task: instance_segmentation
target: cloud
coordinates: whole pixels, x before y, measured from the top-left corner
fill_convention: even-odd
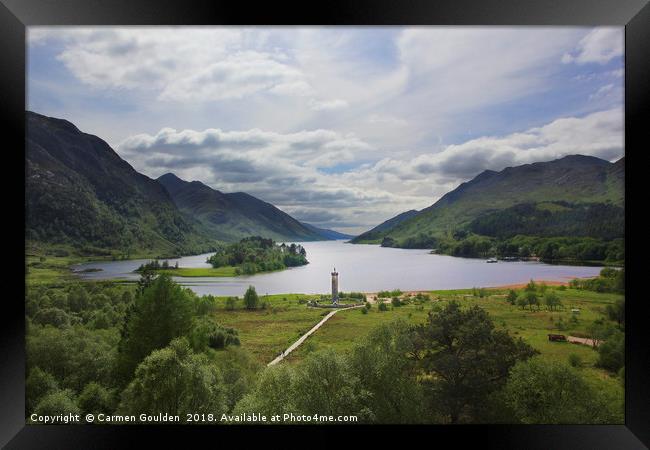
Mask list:
[[[611,159],[623,154],[622,101],[622,28],[517,27],[270,27],[29,27],[29,107],[48,115],[65,117],[86,131],[118,144],[119,153],[142,172],[154,177],[171,170],[186,179],[196,179],[224,191],[246,191],[322,226],[368,228],[405,210],[429,206],[440,196],[485,169],[498,170],[508,166],[580,153]]]
[[[358,162],[374,154],[378,150],[355,136],[322,129],[288,133],[278,133],[259,130],[225,131],[219,129],[187,130],[162,129],[154,135],[142,134],[129,137],[118,146],[118,152],[137,168],[154,177],[171,170],[187,180],[198,179],[222,191],[245,191],[272,203],[301,220],[327,227],[347,226],[351,231],[366,229],[407,209],[420,209],[433,203],[440,196],[486,169],[501,170],[506,167],[539,161],[548,161],[572,154],[593,155],[610,161],[623,156],[623,113],[620,107],[579,117],[560,118],[542,126],[503,136],[487,136],[448,146],[438,153],[426,152],[400,158],[387,157],[370,164]],[[324,169],[342,162],[355,162],[354,167],[343,172],[327,173]]]
[[[605,64],[614,58],[618,57],[622,57],[624,50],[624,37],[622,28],[596,28],[590,32],[583,38],[579,42],[575,49],[569,53],[565,53],[562,58],[562,62],[569,63],[585,64],[590,63]]]
[[[447,146],[443,151],[433,154],[421,154],[408,162],[385,159],[379,162],[372,170],[382,173],[389,173],[404,179],[419,180],[430,179],[442,176],[448,179],[467,180],[487,169],[496,170],[537,161],[547,161],[573,154],[591,155],[608,160],[619,159],[624,153],[623,128],[623,111],[619,108],[593,113],[581,118],[575,117],[559,118],[546,125],[501,137],[492,137],[488,136],[470,140],[460,144]]]
[[[315,92],[302,71],[287,53],[265,46],[264,34],[253,29],[216,27],[150,28],[43,28],[36,27],[29,32],[29,43],[35,47],[54,40],[64,45],[57,57],[73,75],[87,85],[101,89],[119,89],[153,91],[158,100],[174,102],[205,102],[244,98],[259,94],[271,94],[294,97],[314,96]],[[341,100],[321,100],[324,108],[341,106]]]
[[[349,106],[347,102],[341,99],[337,99],[322,101],[312,99],[310,102],[310,109],[314,111],[328,111],[341,109],[346,108]]]

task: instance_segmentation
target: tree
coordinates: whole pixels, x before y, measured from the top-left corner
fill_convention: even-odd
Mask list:
[[[528,301],[525,295],[523,294],[522,294],[517,297],[517,305],[521,307],[522,311],[528,304]]]
[[[625,299],[623,298],[618,300],[613,304],[607,305],[606,310],[607,315],[610,320],[615,321],[623,330],[625,326]]]
[[[603,341],[608,339],[613,334],[617,332],[617,330],[615,326],[608,322],[604,318],[600,318],[591,323],[587,328],[587,331],[589,335],[594,342],[594,348],[597,344],[596,340],[597,341]]]
[[[472,415],[472,410],[481,406],[491,394],[505,384],[510,368],[517,362],[529,358],[538,352],[520,339],[515,340],[505,331],[496,329],[487,312],[476,305],[463,311],[457,301],[451,301],[438,313],[430,313],[426,323],[417,327],[416,331],[424,345],[422,357],[420,361],[421,368],[425,373],[432,407],[449,419],[451,423],[455,423]]]
[[[425,419],[421,385],[416,380],[416,360],[406,356],[415,353],[414,333],[406,321],[396,321],[388,324],[381,325],[372,330],[365,340],[355,346],[349,354],[350,371],[359,377],[359,389],[367,393],[359,399],[363,409],[368,410],[374,423],[422,423]]]
[[[539,301],[536,292],[533,290],[526,290],[525,295],[526,300],[532,312],[533,305],[535,305],[539,311]]]
[[[230,345],[239,345],[240,341],[236,329],[223,327],[216,323],[209,317],[200,317],[195,321],[189,334],[189,340],[192,347],[195,352],[202,352],[209,348],[218,349],[223,349]]]
[[[59,390],[58,384],[52,375],[42,370],[38,367],[34,367],[29,371],[29,375],[25,382],[26,406],[27,414],[31,413],[42,398],[49,394]]]
[[[217,366],[222,374],[223,380],[223,385],[225,390],[226,406],[228,411],[232,411],[238,401],[240,401],[244,395],[252,390],[262,368],[261,364],[248,352],[237,346],[230,346],[219,352],[214,352],[211,356]]]
[[[555,292],[554,290],[549,290],[545,293],[544,298],[544,300],[546,305],[549,310],[555,310],[558,306],[562,305],[559,297]]]
[[[173,339],[187,333],[191,326],[193,309],[192,294],[171,280],[169,275],[163,274],[155,279],[136,296],[134,307],[128,318],[123,335],[118,347],[118,377],[121,383],[126,384],[131,377],[138,364],[153,350],[165,347]]]
[[[183,415],[189,413],[211,413],[218,417],[226,411],[224,389],[221,374],[207,359],[205,355],[193,353],[186,338],[179,338],[172,341],[168,347],[154,351],[142,361],[135,372],[135,376],[123,393],[118,411],[123,414],[146,414],[166,413],[174,415]]]
[[[539,358],[534,358],[528,361],[518,363],[513,369],[504,392],[508,405],[513,409],[516,417],[524,424],[592,423],[604,423],[623,422],[622,405],[617,405],[613,398],[608,398],[608,393],[591,387],[575,369],[565,364],[546,362]]]
[[[515,305],[517,301],[517,297],[518,297],[517,293],[515,290],[511,289],[508,294],[507,296],[507,300],[511,305]]]
[[[253,388],[245,395],[237,403],[233,410],[233,414],[249,413],[253,411],[269,417],[276,414],[295,413],[298,411],[295,405],[295,396],[293,391],[294,381],[296,375],[294,367],[282,364],[278,364],[264,369],[260,372]],[[311,415],[316,411],[311,411]]]
[[[234,297],[231,296],[227,297],[225,304],[226,309],[231,311],[236,309],[237,297]]]
[[[296,376],[293,382],[293,390],[296,409],[304,414],[311,414],[315,413],[334,416],[349,414],[360,416],[360,419],[367,418],[368,414],[361,407],[360,400],[364,394],[360,388],[358,375],[352,371],[346,357],[330,349],[310,353],[297,369]]]
[[[91,413],[98,414],[96,413],[113,411],[114,407],[113,397],[111,392],[103,386],[95,382],[89,382],[84,388],[79,396],[78,401],[79,406],[84,414]]]
[[[38,415],[49,416],[72,414],[80,414],[81,412],[76,403],[76,399],[73,391],[67,389],[55,391],[47,395],[39,402],[34,411],[34,413]]]
[[[26,356],[28,368],[39,368],[51,374],[57,381],[61,388],[69,388],[79,393],[89,381],[95,381],[107,384],[111,381],[111,371],[115,358],[117,342],[117,336],[115,332],[110,330],[90,330],[80,325],[76,325],[64,329],[60,329],[49,326],[41,327],[35,326],[29,331],[26,341]]]
[[[256,309],[259,303],[259,299],[254,286],[249,286],[244,296],[244,303],[247,309],[252,310]]]
[[[39,310],[34,314],[33,319],[34,323],[45,325],[51,325],[58,328],[62,328],[70,326],[71,320],[69,315],[63,310],[56,307],[51,307],[49,308],[44,308]]]
[[[612,372],[616,372],[624,366],[625,360],[624,333],[617,331],[613,331],[608,337],[606,341],[601,343],[597,348],[598,356],[597,365]]]
[[[145,289],[152,285],[157,276],[156,272],[148,265],[141,267],[143,268],[139,271],[140,273],[140,277],[137,284],[137,292],[141,294]]]
[[[527,285],[526,284],[525,291],[528,292],[536,292],[537,290],[537,286],[535,282],[531,279]]]

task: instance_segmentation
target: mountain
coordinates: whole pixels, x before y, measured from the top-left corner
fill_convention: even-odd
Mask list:
[[[605,204],[622,208],[624,200],[624,158],[614,163],[590,156],[573,155],[547,162],[540,162],[507,168],[499,172],[487,170],[445,195],[432,205],[393,226],[371,235],[372,242],[380,242],[385,238],[389,238],[389,244],[396,246],[418,246],[419,241],[425,249],[430,247],[433,238],[450,238],[459,232],[471,231],[470,226],[475,219],[524,203],[565,202],[572,204]],[[357,237],[357,242],[364,242]]]
[[[84,133],[68,121],[45,116],[27,111],[26,190],[26,238],[28,242],[71,248],[82,254],[131,256],[140,255],[173,255],[194,253],[213,249],[215,242],[196,228],[195,224],[185,218],[176,207],[164,187],[156,181],[138,172],[118,155],[106,142],[95,136]]]
[[[409,210],[383,222],[370,230],[365,232],[351,240],[352,243],[376,243],[381,242],[382,238],[391,230],[404,221],[416,215],[419,211],[415,210]]]
[[[326,229],[317,227],[308,223],[302,222],[304,226],[328,240],[335,240],[350,239],[354,237],[353,235],[346,234],[338,232],[334,230]]]
[[[216,239],[227,241],[235,241],[248,236],[256,235],[280,241],[286,240],[307,241],[331,239],[323,235],[321,231],[300,222],[271,204],[243,192],[225,193],[214,189],[198,181],[189,182],[181,179],[172,173],[167,173],[158,178],[158,182],[165,187],[176,205],[182,212],[200,222],[204,230]]]

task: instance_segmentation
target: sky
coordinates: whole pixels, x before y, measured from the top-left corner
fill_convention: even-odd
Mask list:
[[[81,130],[104,139],[137,170],[153,178],[171,171],[187,181],[198,180],[223,192],[247,192],[308,223],[353,234],[360,233],[406,210],[426,208],[451,189],[483,172],[580,153],[614,161],[624,156],[624,36],[622,27],[465,27],[28,27],[27,108],[38,113],[69,120]]]

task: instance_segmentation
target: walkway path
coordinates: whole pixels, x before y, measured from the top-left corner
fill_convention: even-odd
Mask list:
[[[267,364],[267,366],[271,366],[276,364],[283,360],[287,356],[295,349],[300,345],[313,333],[323,325],[326,321],[330,319],[333,315],[342,310],[346,310],[355,308],[364,307],[364,304],[363,304],[353,306],[344,308],[336,309],[330,312],[318,323],[289,347],[280,355],[275,358],[274,360]]]
[[[574,343],[596,347],[600,345],[601,341],[587,338],[576,337],[574,336],[568,336],[567,339],[568,342]]]

